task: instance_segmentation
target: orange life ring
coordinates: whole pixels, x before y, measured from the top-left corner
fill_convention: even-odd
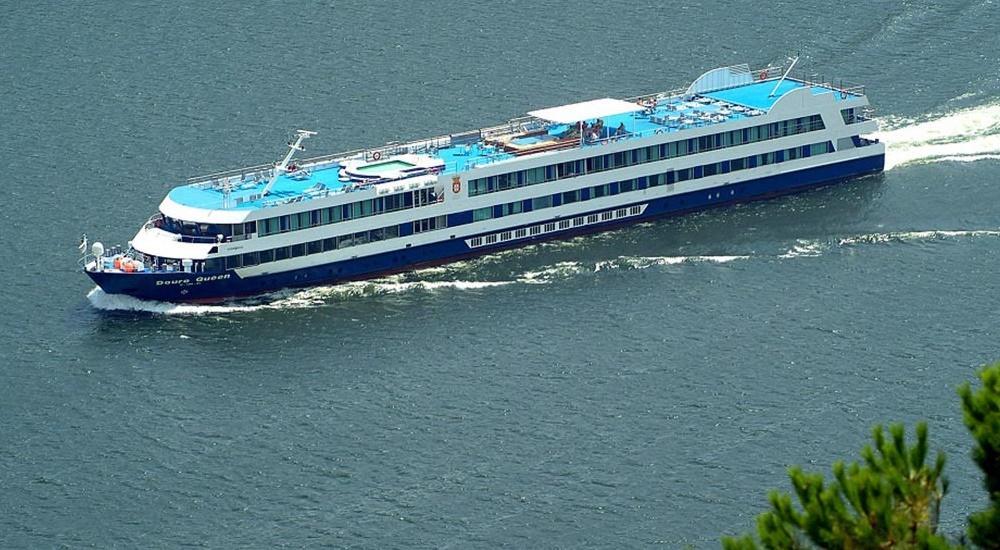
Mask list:
[[[762,70],[759,74],[759,80],[765,80],[767,77],[767,72],[766,70]]]
[[[116,256],[113,261],[113,265],[115,269],[121,269],[121,258]]]
[[[381,159],[381,152],[377,151],[372,153],[372,159],[375,161],[377,161]]]

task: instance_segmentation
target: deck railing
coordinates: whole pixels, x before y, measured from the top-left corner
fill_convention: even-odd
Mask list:
[[[376,157],[387,158],[395,155],[415,153],[431,153],[438,149],[449,147],[454,143],[469,143],[472,138],[479,142],[543,128],[549,124],[532,116],[511,118],[505,123],[476,130],[399,143],[391,142],[379,147],[358,149],[312,157],[295,161],[299,165],[310,169],[347,159],[370,160]],[[240,186],[255,184],[270,178],[275,165],[262,164],[189,178],[186,183],[221,190],[238,190]],[[842,81],[835,85],[820,75],[808,74],[801,70],[792,70],[787,77],[810,86],[821,86],[843,95],[865,95],[865,86]],[[708,125],[712,123],[699,120],[686,127],[676,126],[633,132],[620,136],[611,136],[593,141],[585,141],[583,147],[613,143],[621,140],[647,137],[654,134]],[[513,158],[511,154],[503,152],[491,155],[479,155],[469,160],[457,160],[446,163],[443,172],[457,172]],[[625,99],[638,103],[687,96],[687,87],[672,90],[643,94]],[[785,66],[770,66],[749,71],[754,82],[773,80],[784,74]],[[326,196],[333,193],[349,192],[383,182],[376,181],[358,185],[350,185],[335,189],[324,190],[315,196]],[[287,203],[290,199],[265,200],[264,207]],[[582,146],[577,142],[561,147],[555,147],[550,150],[564,150],[568,148]],[[314,196],[304,195],[292,200],[308,200]]]

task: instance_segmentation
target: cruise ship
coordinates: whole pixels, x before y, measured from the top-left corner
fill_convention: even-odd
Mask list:
[[[171,302],[209,302],[281,289],[361,279],[447,262],[541,241],[609,229],[655,218],[794,192],[884,170],[885,145],[868,137],[878,129],[864,87],[793,74],[795,59],[784,66],[753,69],[745,64],[706,71],[686,88],[623,99],[604,98],[537,110],[492,127],[313,158],[294,159],[313,132],[299,130],[280,162],[207,175],[172,189],[126,247],[106,247],[81,241],[81,268],[107,293]]]

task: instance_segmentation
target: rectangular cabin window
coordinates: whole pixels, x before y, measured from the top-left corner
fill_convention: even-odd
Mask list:
[[[316,241],[312,241],[307,244],[307,254],[315,254],[323,252],[323,240],[317,240]]]
[[[551,196],[547,195],[545,196],[532,199],[532,210],[536,210],[544,208],[548,208],[552,206],[552,201]]]
[[[520,200],[515,202],[509,203],[503,205],[503,216],[517,214],[522,212],[522,204]]]
[[[274,250],[263,250],[259,252],[259,260],[261,264],[270,262],[274,261]]]
[[[203,269],[206,271],[219,271],[225,268],[224,258],[213,258],[205,261]],[[196,266],[195,268],[196,272],[198,269]]]
[[[242,256],[242,262],[244,267],[258,265],[259,261],[258,252],[251,252],[249,253],[244,253]]]
[[[291,257],[300,257],[305,255],[305,243],[300,243],[291,246]]]
[[[280,247],[275,249],[275,260],[278,261],[290,258],[291,249],[287,246],[284,247]]]

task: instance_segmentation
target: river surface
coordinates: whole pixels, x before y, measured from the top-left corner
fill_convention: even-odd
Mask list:
[[[445,548],[718,547],[720,536],[750,530],[770,488],[789,489],[785,469],[794,463],[825,473],[834,459],[855,459],[875,423],[929,421],[932,446],[948,453],[950,485],[941,528],[954,535],[984,499],[954,388],[1000,354],[997,278],[1000,264],[1000,7],[996,1],[695,3],[625,2],[250,2],[180,0],[163,4],[47,1],[0,3],[0,251],[0,547],[264,547]],[[681,87],[712,67],[747,62],[758,67],[799,53],[803,69],[864,84],[881,117],[889,155],[886,173],[790,197],[720,209],[369,282],[276,293],[251,302],[196,306],[142,302],[105,295],[75,268],[81,232],[107,243],[126,242],[172,186],[198,173],[276,160],[294,128],[318,130],[309,153],[345,150],[491,125],[538,107]]]

